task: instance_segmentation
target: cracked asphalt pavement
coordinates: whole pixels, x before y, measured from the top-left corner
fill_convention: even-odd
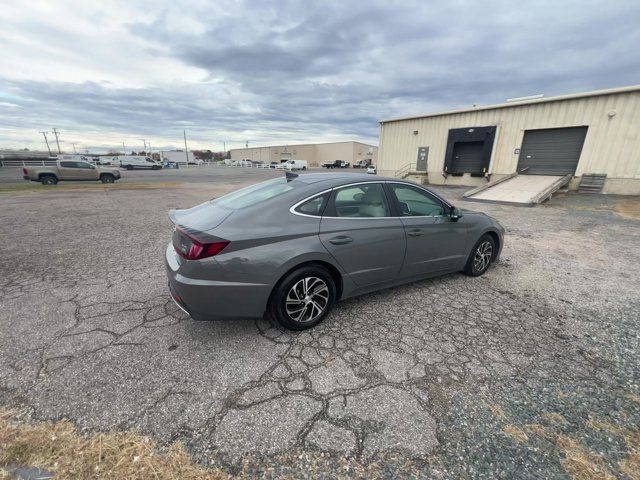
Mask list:
[[[436,189],[459,206],[489,212],[508,229],[502,259],[480,278],[455,274],[403,286],[341,302],[323,324],[308,332],[288,332],[265,320],[197,323],[177,308],[168,295],[162,257],[172,229],[166,215],[169,208],[188,207],[245,184],[280,174],[272,171],[226,172],[199,180],[191,174],[178,183],[140,189],[87,185],[87,189],[43,188],[37,191],[0,193],[0,404],[27,408],[34,420],[69,418],[85,431],[134,428],[163,442],[182,441],[199,464],[223,466],[232,474],[272,476],[451,477],[553,478],[566,475],[566,454],[553,439],[562,434],[603,456],[606,467],[617,475],[626,448],[589,424],[596,416],[632,428],[640,423],[640,275],[640,198],[560,194],[544,205],[533,209],[459,201],[465,188]]]

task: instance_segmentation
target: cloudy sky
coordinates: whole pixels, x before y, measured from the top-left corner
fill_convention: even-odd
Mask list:
[[[542,93],[546,96],[640,83],[640,4],[637,0],[523,1],[395,0],[342,1],[112,0],[3,0],[0,10],[0,147],[45,148],[40,130],[60,129],[63,149],[70,150],[72,141],[81,149],[103,150],[126,143],[127,148],[142,148],[142,138],[156,148],[182,145],[182,130],[186,128],[191,146],[221,151],[223,139],[230,146],[277,144],[357,139],[377,144],[378,120],[457,107],[502,102],[507,98]]]

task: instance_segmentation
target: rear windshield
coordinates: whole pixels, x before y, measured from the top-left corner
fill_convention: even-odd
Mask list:
[[[218,198],[211,201],[213,205],[221,206],[228,209],[238,209],[248,207],[270,199],[290,191],[294,188],[294,182],[287,182],[285,176],[267,181],[238,190]]]

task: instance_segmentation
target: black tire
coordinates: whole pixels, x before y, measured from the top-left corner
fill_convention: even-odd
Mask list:
[[[283,327],[294,330],[303,330],[311,328],[323,321],[333,307],[336,301],[336,287],[335,282],[329,271],[319,265],[308,265],[296,269],[289,273],[277,284],[272,293],[269,304],[269,314]],[[303,292],[306,287],[310,290],[311,294]]]
[[[466,275],[477,277],[485,273],[495,258],[497,251],[495,241],[491,235],[485,234],[478,240],[471,251],[471,252],[463,271]]]
[[[100,178],[101,182],[104,184],[114,183],[115,179],[115,178],[113,175],[109,174],[102,174]]]
[[[302,168],[303,172],[305,170],[307,170],[307,168],[308,167],[304,166]]]
[[[133,166],[131,165],[126,165],[126,170],[133,170]]]
[[[44,185],[50,186],[51,185],[56,185],[58,182],[58,178],[53,175],[44,175],[40,177],[40,182]]]

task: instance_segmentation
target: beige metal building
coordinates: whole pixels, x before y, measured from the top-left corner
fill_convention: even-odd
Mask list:
[[[603,193],[640,195],[640,85],[546,98],[531,98],[494,105],[381,121],[378,173],[389,176],[404,176],[410,171],[425,183],[479,186],[508,175],[573,175],[570,188],[577,188],[584,174],[586,179],[595,174],[604,179]]]
[[[234,149],[230,151],[232,160],[240,160],[247,159],[266,163],[287,161],[293,159],[307,160],[310,167],[319,166],[325,161],[342,160],[348,162],[352,165],[358,160],[371,159],[376,163],[378,155],[378,147],[376,146],[353,141],[343,142],[291,145],[283,145]]]

